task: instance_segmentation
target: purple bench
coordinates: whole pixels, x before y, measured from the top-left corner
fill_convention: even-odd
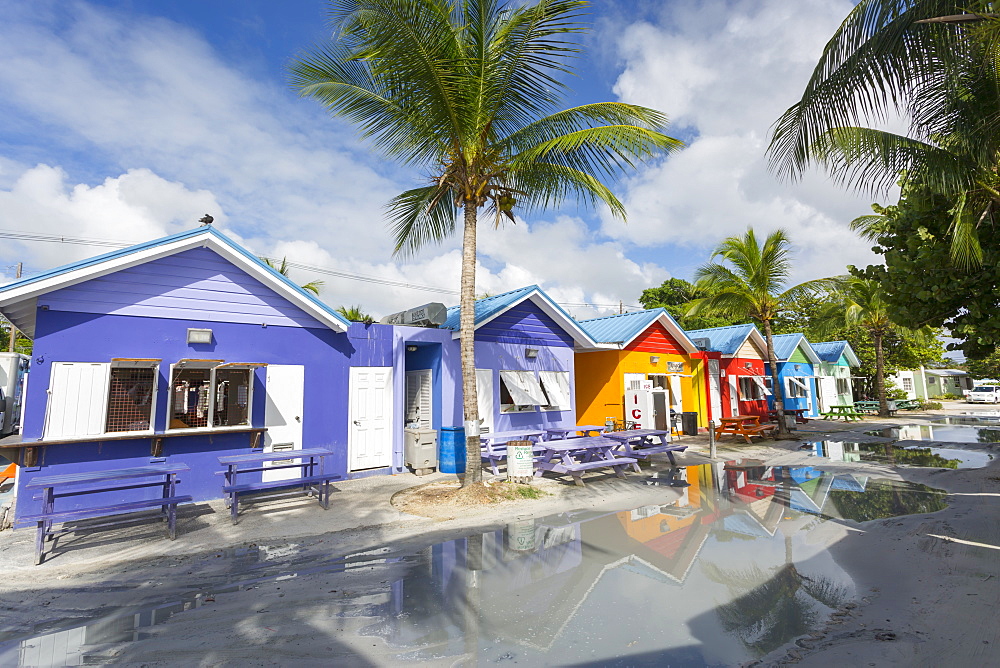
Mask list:
[[[64,527],[58,531],[52,529],[53,523],[116,515],[151,508],[159,508],[161,517],[167,521],[167,534],[170,539],[176,538],[176,505],[191,502],[193,497],[176,494],[177,474],[191,470],[187,465],[176,463],[37,477],[27,483],[26,489],[41,489],[42,512],[22,517],[20,521],[37,523],[35,564],[41,564],[44,554],[44,543],[60,534],[75,531]],[[158,497],[122,502],[96,507],[56,510],[54,502],[58,499],[98,493],[157,488],[160,493]],[[87,530],[120,524],[124,520],[118,519],[101,524],[88,526]]]
[[[315,448],[266,453],[262,452],[218,457],[219,462],[228,468],[221,473],[226,478],[222,489],[231,513],[231,520],[234,525],[238,522],[239,497],[244,494],[273,490],[302,487],[307,494],[317,494],[319,505],[325,509],[329,509],[330,482],[342,478],[340,474],[322,473],[322,463],[324,458],[333,454],[330,450]],[[237,475],[296,468],[301,469],[301,477],[270,481],[260,481],[237,483]],[[299,463],[279,463],[293,459],[301,459]],[[264,466],[265,462],[272,465]]]

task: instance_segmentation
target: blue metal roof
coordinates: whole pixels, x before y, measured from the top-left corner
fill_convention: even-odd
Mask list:
[[[771,338],[774,342],[774,356],[779,362],[783,362],[795,353],[795,349],[799,347],[799,342],[806,338],[804,334],[776,334]]]
[[[756,327],[752,324],[744,324],[697,330],[687,330],[687,334],[691,339],[702,338],[709,339],[709,349],[728,355],[734,355]]]
[[[531,285],[512,291],[480,299],[475,302],[475,325],[479,324],[502,312],[521,301],[533,291],[541,291],[537,285]],[[446,320],[440,328],[455,330],[460,329],[460,305],[448,307]]]
[[[830,363],[837,363],[843,354],[848,345],[848,341],[833,341],[831,342],[811,343],[813,350],[822,361]]]
[[[252,253],[210,225],[204,225],[161,238],[102,254],[73,263],[61,266],[9,284],[0,288],[0,294],[51,278],[125,257],[149,249],[168,244],[201,236],[211,237],[227,246],[261,268],[284,286],[310,301],[330,316],[339,321],[346,327],[350,326],[350,322],[310,292],[305,290]]]
[[[644,331],[662,314],[670,316],[663,308],[652,309],[579,321],[580,326],[596,341],[602,343],[614,343],[623,344],[629,342]]]

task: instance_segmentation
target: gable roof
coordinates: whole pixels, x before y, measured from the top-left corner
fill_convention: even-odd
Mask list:
[[[754,324],[743,324],[721,327],[686,331],[691,339],[705,338],[709,340],[709,349],[730,356],[735,355],[747,340],[750,337],[759,346],[760,350],[766,352],[766,341]]]
[[[500,315],[522,303],[530,300],[567,333],[572,337],[577,348],[596,348],[601,346],[564,310],[536,285],[530,285],[516,290],[484,298],[476,301],[474,310],[475,328],[477,329]],[[446,319],[441,328],[454,330],[457,338],[460,327],[460,305],[448,307]]]
[[[831,342],[811,343],[812,348],[821,361],[835,364],[839,362],[842,355],[847,358],[849,366],[856,367],[860,367],[860,361],[850,345],[847,341],[833,341]]]
[[[657,308],[637,312],[621,314],[579,321],[579,325],[597,342],[611,344],[624,348],[656,322],[661,323],[687,353],[696,353],[697,348],[686,333],[665,309]]]
[[[776,335],[772,336],[775,356],[778,361],[787,361],[793,355],[796,348],[801,347],[811,363],[818,363],[821,361],[804,335],[800,333]]]
[[[206,225],[165,237],[96,256],[49,270],[0,288],[0,311],[20,330],[30,337],[34,337],[36,306],[37,298],[48,293],[195,248],[209,248],[325,325],[338,332],[346,332],[350,323],[330,307],[210,225]]]

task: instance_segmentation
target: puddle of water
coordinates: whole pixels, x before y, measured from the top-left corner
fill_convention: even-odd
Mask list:
[[[990,453],[953,447],[925,446],[901,446],[891,443],[879,442],[865,443],[830,441],[818,441],[804,444],[802,449],[812,449],[815,455],[835,461],[857,462],[868,461],[898,466],[906,466],[956,469],[981,468],[987,465],[994,457]]]
[[[277,651],[259,628],[289,637],[307,625],[308,634],[293,636],[296,645],[317,644],[316,653],[284,655],[322,663],[324,644],[346,648],[368,663],[444,659],[448,662],[486,663],[704,666],[733,665],[764,655],[819,626],[832,611],[856,597],[853,581],[811,532],[828,520],[862,521],[945,508],[943,491],[864,476],[833,474],[811,467],[772,467],[753,459],[659,470],[641,482],[663,487],[661,503],[612,513],[578,512],[512,522],[502,529],[432,545],[405,557],[386,555],[386,548],[337,560],[315,557],[312,564],[294,555],[283,573],[279,551],[263,549],[217,556],[242,560],[245,581],[226,580],[226,588],[143,609],[120,609],[85,623],[0,641],[0,665],[81,665],[119,661],[142,664],[190,641],[191,634],[213,629],[210,648],[220,657],[248,651],[248,642],[259,642],[258,652]],[[355,634],[343,631],[349,620],[361,625]],[[258,629],[248,637],[233,631],[240,628]],[[219,608],[202,609],[211,598]],[[282,593],[271,592],[280,580]]]
[[[964,425],[969,426],[994,425],[1000,426],[1000,413],[995,412],[991,414],[965,414],[958,416],[950,416],[941,418],[937,418],[930,421],[933,424]]]
[[[1000,427],[970,426],[954,424],[924,424],[920,425],[908,425],[864,432],[869,435],[880,436],[900,440],[941,441],[952,443],[1000,443]]]

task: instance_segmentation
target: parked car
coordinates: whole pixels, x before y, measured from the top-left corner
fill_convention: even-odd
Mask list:
[[[973,403],[1000,403],[1000,385],[980,385],[973,388],[967,397],[968,402]]]

